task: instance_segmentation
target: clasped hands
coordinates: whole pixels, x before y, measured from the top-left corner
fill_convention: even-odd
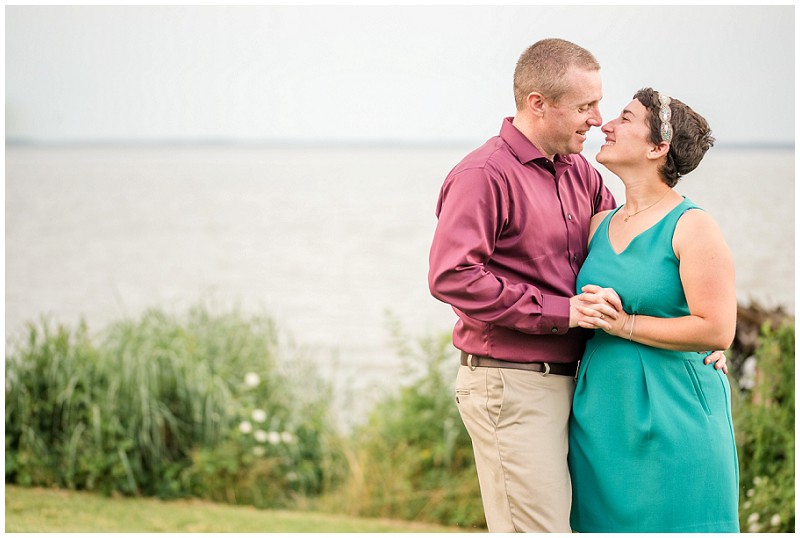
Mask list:
[[[601,329],[610,334],[616,336],[628,338],[628,334],[625,330],[630,329],[631,315],[624,311],[620,297],[612,288],[605,288],[595,285],[587,285],[582,287],[581,294],[575,296],[570,299],[570,326],[592,329]]]
[[[624,311],[620,296],[611,288],[605,288],[595,285],[586,285],[581,288],[582,293],[570,298],[570,327],[579,327],[591,329],[601,329],[611,335],[627,339],[632,339],[634,321],[633,316]],[[705,364],[714,363],[715,369],[721,369],[726,375],[728,372],[727,361],[723,351],[715,351],[705,358]]]

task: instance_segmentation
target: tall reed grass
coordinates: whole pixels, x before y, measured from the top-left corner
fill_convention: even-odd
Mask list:
[[[301,352],[280,346],[275,324],[267,317],[246,317],[236,312],[213,314],[204,307],[195,307],[182,317],[151,309],[138,319],[118,322],[93,339],[84,323],[73,329],[44,322],[29,324],[26,332],[8,345],[6,367],[6,480],[23,485],[42,485],[137,495],[156,495],[164,498],[194,496],[273,507],[290,505],[295,495],[315,495],[335,479],[326,437],[334,434],[328,414],[329,388],[306,367]],[[290,381],[299,369],[303,371],[303,385]]]

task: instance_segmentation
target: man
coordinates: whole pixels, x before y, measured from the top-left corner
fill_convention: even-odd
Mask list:
[[[567,460],[568,441],[567,428],[574,388],[574,377],[587,333],[577,327],[575,279],[587,253],[588,225],[593,214],[617,206],[598,173],[581,154],[588,130],[603,123],[598,106],[603,94],[598,62],[590,52],[568,41],[547,38],[529,47],[519,58],[514,74],[515,116],[504,120],[499,134],[465,157],[446,177],[437,206],[438,223],[430,254],[429,286],[434,297],[451,305],[459,317],[453,333],[453,343],[462,353],[456,388],[459,410],[472,441],[489,532],[569,532],[571,489]]]

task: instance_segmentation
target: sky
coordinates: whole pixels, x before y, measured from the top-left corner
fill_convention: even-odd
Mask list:
[[[49,143],[92,142],[202,142],[476,144],[498,133],[502,118],[514,114],[512,79],[516,59],[531,43],[546,37],[562,37],[591,50],[602,66],[604,96],[600,109],[605,121],[614,118],[640,87],[650,86],[684,101],[708,119],[719,145],[793,145],[795,132],[795,7],[731,5],[694,6],[416,6],[406,5],[304,6],[143,6],[17,6],[5,6],[5,125],[7,142]],[[602,134],[593,128],[588,144],[601,144]]]

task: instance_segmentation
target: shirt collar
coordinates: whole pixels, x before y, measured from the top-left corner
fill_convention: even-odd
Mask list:
[[[509,146],[512,151],[522,164],[541,159],[548,159],[531,142],[528,138],[513,125],[513,117],[508,117],[504,119],[501,127],[500,136]],[[563,164],[569,166],[573,165],[572,156],[568,155],[557,155],[554,156],[554,162]]]

